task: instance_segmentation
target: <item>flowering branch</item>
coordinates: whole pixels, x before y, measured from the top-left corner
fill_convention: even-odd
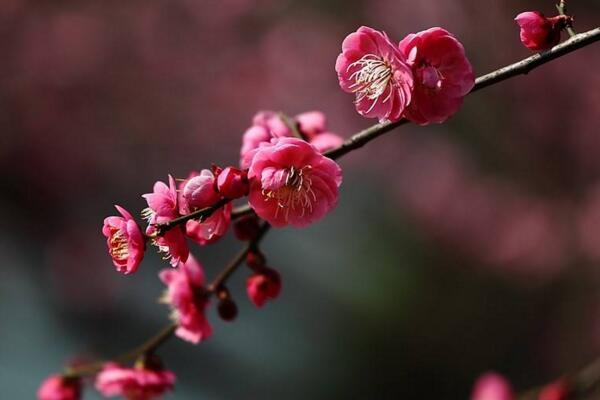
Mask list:
[[[169,185],[157,181],[152,193],[144,195],[149,205],[147,215],[150,225],[146,233],[177,269],[162,270],[159,277],[169,287],[164,300],[172,306],[177,323],[170,324],[138,347],[113,359],[120,363],[136,360],[135,371],[106,363],[92,363],[67,369],[62,378],[50,377],[48,385],[58,385],[61,390],[78,390],[77,378],[98,373],[96,387],[106,395],[114,395],[115,380],[121,394],[132,388],[159,394],[173,387],[174,375],[163,368],[154,353],[163,343],[175,334],[192,343],[198,343],[212,333],[204,313],[210,297],[215,296],[219,299],[219,313],[224,320],[234,319],[237,309],[224,284],[245,260],[253,272],[247,283],[249,299],[260,308],[267,299],[276,297],[281,286],[279,274],[266,266],[257,245],[272,226],[304,226],[321,218],[336,205],[342,170],[333,160],[341,157],[401,125],[411,122],[422,124],[443,122],[458,110],[465,95],[530,71],[545,63],[600,40],[600,28],[574,35],[564,43],[475,79],[462,46],[450,33],[438,27],[406,37],[396,48],[382,32],[363,27],[346,39],[335,67],[342,88],[356,96],[355,106],[360,114],[389,121],[376,124],[352,136],[344,142],[315,123],[315,114],[298,116],[293,120],[282,114],[277,115],[290,132],[272,141],[266,141],[247,151],[241,162],[243,170],[232,167],[205,170],[184,182],[180,201],[174,179],[169,176]],[[230,218],[236,219],[256,213],[254,232],[248,236],[249,241],[206,287],[202,268],[189,253],[185,235],[204,245],[224,234]],[[103,228],[113,262],[120,272],[131,273],[137,269],[146,245],[138,226],[126,210],[116,207],[123,217],[108,217]],[[447,51],[454,52],[452,71],[444,79],[454,80],[458,89],[446,93],[439,73],[429,62],[442,55],[425,51],[413,51],[420,41],[446,41]],[[568,393],[574,396],[588,391],[600,381],[600,359],[571,378]],[[391,61],[378,54],[363,54],[352,47],[362,40],[362,44],[379,43],[372,48],[385,50]],[[248,196],[250,204],[231,211],[231,200]],[[170,230],[193,219],[197,224],[184,230]],[[538,389],[524,394],[522,399],[537,398]],[[149,381],[160,382],[156,388],[145,387]],[[430,106],[440,99],[445,107]],[[564,1],[559,4],[561,14],[565,11]],[[409,60],[411,54],[423,59]],[[199,226],[213,219],[210,226]],[[259,126],[254,134],[264,133]]]
[[[477,78],[471,93],[521,74],[527,74],[532,70],[544,64],[562,56],[600,40],[600,27],[577,35],[545,52],[535,54],[527,58],[499,69]],[[396,128],[409,122],[406,118],[395,122],[385,122],[376,124],[352,136],[340,146],[325,153],[326,156],[335,159],[339,158],[350,152],[359,148],[374,139]]]
[[[559,14],[566,17],[567,15],[567,9],[566,2],[565,0],[561,0],[559,4],[556,5],[557,11],[558,9]],[[570,37],[572,37],[576,35],[576,33],[572,27],[572,24],[569,22],[566,27],[567,33],[568,33]]]

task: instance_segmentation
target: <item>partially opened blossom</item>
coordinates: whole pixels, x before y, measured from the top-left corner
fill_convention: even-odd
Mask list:
[[[257,307],[260,308],[264,306],[267,300],[272,300],[278,297],[281,290],[281,279],[279,273],[271,268],[263,267],[259,272],[255,272],[247,279],[246,286],[247,294],[252,303]]]
[[[66,377],[59,374],[54,374],[44,380],[38,390],[37,395],[38,400],[77,400],[81,398],[81,382],[79,378]]]
[[[185,181],[180,185],[179,208],[181,214],[183,215],[214,205],[220,198],[220,194],[216,191],[217,186],[215,177],[212,171],[205,169],[198,173],[194,173]],[[222,237],[226,232],[230,223],[232,205],[229,203],[216,210],[209,216],[205,218],[201,221],[197,220],[190,220],[186,222],[185,229],[185,233],[189,238],[202,245],[211,243]]]
[[[496,373],[490,372],[479,377],[475,383],[471,397],[471,400],[514,400],[514,397],[512,389],[508,381],[502,376]]]
[[[158,398],[168,391],[172,390],[175,380],[175,375],[171,371],[160,368],[153,368],[138,362],[134,368],[123,367],[114,363],[107,363],[101,372],[96,376],[95,387],[103,396],[110,397],[121,396],[129,400],[148,400]]]
[[[129,212],[116,204],[115,208],[122,216],[112,216],[105,218],[102,232],[107,238],[107,246],[114,265],[118,271],[127,274],[135,272],[138,268],[144,255],[145,247],[145,239],[138,225]]]
[[[518,14],[515,18],[516,23],[520,26],[520,39],[524,46],[531,50],[539,51],[548,49],[556,45],[560,42],[561,32],[564,28],[571,24],[573,18],[562,15],[558,15],[554,17],[547,18],[541,12],[535,11],[528,11]]]
[[[225,198],[234,199],[247,195],[249,190],[247,174],[245,172],[233,167],[227,167],[219,173],[217,180],[217,186],[219,194]]]
[[[406,107],[410,104],[413,84],[413,75],[410,67],[406,62],[406,57],[390,40],[385,33],[364,26],[346,37],[342,45],[342,53],[338,56],[335,67],[341,88],[345,91],[355,94],[355,105],[358,113],[366,117],[384,120],[396,121],[400,119]]]
[[[279,114],[272,111],[260,111],[253,119],[253,126],[246,131],[243,137],[243,143],[240,155],[240,166],[245,169],[249,167],[254,153],[261,143],[268,143],[272,138],[287,137],[294,137],[294,133],[281,117]],[[340,145],[344,141],[340,136],[327,130],[327,124],[325,115],[319,111],[309,111],[297,115],[288,122],[295,124],[301,136],[310,143],[314,145],[320,152],[324,152]]]
[[[176,335],[183,339],[192,343],[196,344],[210,336],[213,331],[207,320],[205,314],[205,310],[208,304],[208,300],[203,289],[204,281],[204,274],[201,266],[191,254],[185,263],[180,263],[177,269],[166,269],[160,272],[160,279],[168,286],[165,294],[163,300],[170,305],[173,311],[172,317],[178,325]]]
[[[463,98],[474,87],[475,77],[471,65],[466,57],[462,44],[449,32],[439,27],[435,27],[424,31],[409,35],[399,43],[399,48],[406,57],[411,67],[414,78],[414,90],[412,94],[412,100],[405,113],[406,118],[413,122],[424,125],[430,123],[441,123],[457,112],[463,102]]]
[[[264,143],[256,150],[251,163],[248,174],[250,181],[249,203],[259,217],[264,219],[274,226],[292,225],[298,227],[305,226],[322,218],[336,205],[338,197],[338,189],[342,180],[342,172],[339,166],[332,160],[320,154],[315,147],[300,139],[294,138],[277,138],[268,143]]]
[[[146,200],[149,206],[142,212],[149,224],[145,234],[153,238],[152,243],[157,246],[160,252],[165,254],[165,259],[169,259],[171,266],[177,266],[180,261],[185,262],[189,254],[189,249],[185,240],[184,231],[182,227],[176,226],[159,236],[155,224],[161,224],[172,220],[180,216],[178,209],[178,198],[176,185],[174,179],[169,174],[169,186],[160,181],[155,183],[152,193],[142,195]]]

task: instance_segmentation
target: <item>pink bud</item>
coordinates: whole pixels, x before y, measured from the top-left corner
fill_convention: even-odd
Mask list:
[[[246,263],[251,269],[257,271],[255,270],[263,269],[265,266],[266,261],[265,257],[260,251],[256,250],[255,251],[251,251],[247,253],[246,259]]]
[[[219,193],[224,197],[230,199],[235,199],[248,195],[249,187],[247,173],[236,168],[232,167],[227,167],[221,171],[217,178],[217,185]]]
[[[325,131],[326,129],[326,117],[322,112],[318,111],[309,111],[300,114],[295,117],[295,119],[299,125],[300,130],[309,140],[314,138],[317,135]]]
[[[558,44],[560,40],[561,30],[572,23],[572,18],[568,16],[560,15],[551,18],[547,18],[541,13],[537,11],[529,11],[518,14],[515,19],[520,28],[520,38],[523,45],[529,49],[536,51],[546,50]]]
[[[219,198],[218,194],[214,189],[214,182],[215,178],[212,172],[206,169],[198,175],[192,177],[185,182],[182,189],[182,199],[180,207],[183,214],[186,214],[196,209],[207,207],[217,202]]]
[[[514,396],[510,385],[506,379],[500,375],[495,373],[486,373],[478,378],[474,386],[471,398],[471,400],[513,400]]]
[[[81,398],[81,381],[77,378],[69,378],[56,374],[50,376],[44,380],[37,393],[38,400],[77,400]]]
[[[277,298],[281,289],[281,279],[279,273],[272,269],[266,267],[260,271],[262,272],[252,274],[247,280],[246,287],[248,296],[251,301],[256,307],[261,308],[267,300]]]

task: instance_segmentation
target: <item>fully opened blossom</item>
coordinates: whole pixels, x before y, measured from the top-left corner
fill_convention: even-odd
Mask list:
[[[253,125],[243,134],[243,142],[240,154],[240,166],[245,169],[249,167],[254,150],[258,148],[261,143],[270,142],[271,139],[281,137],[294,137],[294,133],[281,117],[279,114],[272,111],[261,111],[254,116],[253,121]],[[338,135],[328,131],[326,117],[321,111],[309,111],[297,115],[291,119],[291,123],[296,124],[298,130],[305,140],[314,145],[320,152],[324,152],[334,148],[342,144],[344,140]]]
[[[180,261],[185,262],[189,254],[189,249],[185,240],[184,232],[182,228],[177,226],[167,231],[160,236],[156,236],[157,232],[155,224],[165,223],[174,219],[180,216],[178,209],[178,198],[176,185],[174,179],[169,174],[169,187],[164,183],[159,181],[155,183],[152,193],[142,195],[146,200],[149,206],[143,212],[144,217],[148,220],[149,225],[146,231],[147,235],[153,237],[153,244],[157,246],[160,252],[165,253],[165,259],[169,259],[172,266],[177,266]]]
[[[414,80],[414,90],[412,94],[412,100],[405,113],[406,118],[418,124],[439,123],[443,122],[458,111],[463,102],[463,98],[474,87],[475,77],[471,65],[466,57],[462,44],[449,32],[439,27],[435,27],[424,31],[409,35],[399,43],[399,47],[405,56],[412,69]]]
[[[335,67],[341,88],[345,91],[355,94],[355,106],[359,114],[371,118],[394,121],[401,119],[405,109],[411,102],[413,83],[413,74],[404,54],[389,39],[385,33],[364,26],[346,37],[342,45],[342,53],[338,56]]]
[[[490,372],[485,374],[478,378],[478,379],[475,383],[471,397],[471,400],[513,400],[514,397],[511,386],[505,378],[498,374]]]
[[[38,400],[77,400],[81,398],[81,383],[80,379],[67,377],[57,374],[50,376],[44,380],[38,390],[37,395]]]
[[[185,181],[180,185],[179,204],[179,210],[181,214],[185,215],[197,210],[211,206],[219,200],[220,196],[216,189],[217,185],[214,173],[208,169],[204,169],[199,173],[194,173]],[[202,245],[208,244],[217,240],[225,234],[230,224],[232,205],[228,203],[216,210],[209,216],[200,221],[196,220],[190,220],[186,222],[185,228],[185,232],[187,236],[196,242]]]
[[[208,304],[208,300],[203,290],[204,278],[204,274],[201,266],[191,254],[185,263],[180,263],[178,269],[167,269],[160,272],[160,278],[167,286],[167,291],[162,299],[171,306],[173,311],[172,316],[178,326],[176,331],[176,335],[183,339],[192,343],[196,344],[210,336],[213,331],[207,320],[205,314],[205,310]]]
[[[123,367],[114,363],[107,363],[101,372],[96,376],[95,387],[103,396],[110,397],[121,396],[129,400],[148,400],[158,398],[168,391],[173,389],[175,379],[175,375],[171,371],[160,368],[153,368],[138,362],[134,368]]]
[[[292,225],[298,227],[305,226],[322,218],[336,205],[338,197],[338,189],[342,180],[342,172],[339,166],[332,160],[320,154],[315,147],[304,141],[296,138],[277,138],[268,143],[263,143],[254,153],[248,174],[250,181],[249,203],[259,217],[264,219],[274,226]]]
[[[145,247],[145,239],[139,227],[130,213],[116,204],[116,208],[122,216],[112,216],[105,218],[102,232],[107,238],[107,246],[115,267],[120,272],[127,274],[132,273],[136,271],[144,255]]]
[[[561,30],[568,26],[572,23],[572,18],[567,16],[561,15],[548,18],[538,11],[528,11],[518,14],[515,18],[516,23],[520,26],[520,38],[523,45],[529,49],[536,51],[546,50],[558,44],[560,40]]]

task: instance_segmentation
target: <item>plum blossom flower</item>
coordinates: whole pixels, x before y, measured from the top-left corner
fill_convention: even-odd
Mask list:
[[[254,150],[258,148],[261,143],[269,142],[272,138],[283,137],[294,137],[294,133],[281,117],[279,114],[272,111],[260,111],[253,119],[253,125],[244,134],[243,139],[243,143],[240,154],[240,166],[244,169],[249,167]],[[297,115],[291,119],[290,123],[295,123],[299,132],[305,140],[314,145],[322,153],[343,144],[343,139],[337,134],[328,131],[326,117],[321,111],[309,111]]]
[[[338,189],[342,180],[342,172],[340,167],[332,160],[320,154],[315,147],[304,141],[296,138],[276,138],[267,143],[263,143],[254,153],[248,174],[250,181],[249,203],[258,216],[275,226],[281,227],[290,224],[297,227],[303,227],[322,218],[336,205],[338,197]]]
[[[181,214],[185,215],[197,210],[211,206],[221,198],[216,189],[217,185],[215,177],[212,171],[205,169],[198,173],[192,173],[188,179],[181,183],[180,187],[179,204],[179,210]],[[200,221],[196,220],[190,220],[186,222],[185,228],[185,232],[187,236],[199,244],[204,245],[215,242],[225,234],[230,224],[232,205],[228,203],[216,210],[209,216]]]
[[[165,254],[165,259],[168,259],[173,267],[177,266],[180,261],[185,262],[189,254],[189,249],[185,240],[184,232],[182,228],[177,226],[158,236],[155,224],[158,224],[170,221],[180,216],[178,209],[178,198],[176,185],[173,177],[169,175],[169,186],[160,181],[156,182],[153,188],[153,192],[143,195],[149,206],[141,213],[149,224],[145,234],[153,238],[152,243],[157,246],[160,252]]]
[[[46,378],[42,383],[38,390],[37,395],[38,400],[77,400],[81,398],[81,383],[80,379],[67,377],[58,374],[54,374]]]
[[[247,294],[252,303],[259,308],[263,307],[267,300],[271,300],[277,298],[281,290],[281,279],[279,273],[271,268],[263,267],[259,272],[255,272],[247,279],[246,286]]]
[[[208,304],[208,300],[203,290],[204,278],[204,274],[201,266],[191,254],[185,263],[180,263],[178,269],[166,269],[160,272],[159,278],[168,286],[166,292],[162,300],[170,305],[173,311],[172,316],[173,320],[178,324],[176,335],[183,339],[192,343],[196,344],[210,336],[212,333],[212,329],[207,320],[205,314],[205,310]]]
[[[572,24],[572,18],[568,16],[560,15],[548,18],[544,16],[541,12],[535,11],[528,11],[518,14],[515,18],[516,23],[520,26],[520,39],[524,46],[531,50],[538,51],[549,49],[559,43],[561,34],[561,30]]]
[[[165,392],[172,390],[175,380],[175,376],[173,372],[157,367],[151,367],[143,363],[136,363],[134,368],[123,367],[114,363],[107,363],[101,372],[96,376],[95,387],[103,396],[109,397],[122,396],[127,399],[132,400],[148,400],[162,396]]]
[[[471,400],[513,400],[514,396],[510,385],[506,379],[497,373],[489,372],[479,377],[474,386],[471,398]]]
[[[347,92],[355,94],[355,106],[358,113],[368,118],[377,118],[381,121],[385,120],[396,121],[400,119],[405,109],[411,102],[413,83],[413,75],[410,67],[406,62],[406,56],[389,39],[385,33],[363,26],[346,37],[342,44],[342,53],[338,56],[335,67],[341,88]]]
[[[405,56],[412,69],[414,80],[414,90],[412,94],[412,100],[405,113],[406,118],[413,122],[423,125],[430,123],[441,123],[457,112],[463,102],[463,98],[474,87],[475,77],[471,65],[466,57],[462,44],[449,32],[439,27],[435,27],[405,37],[399,44],[399,48]]]
[[[107,244],[109,253],[118,272],[126,274],[132,273],[136,271],[144,255],[145,247],[145,239],[138,225],[135,221],[130,213],[122,207],[115,205],[117,210],[122,216],[112,216],[105,218],[102,232],[107,238]]]

